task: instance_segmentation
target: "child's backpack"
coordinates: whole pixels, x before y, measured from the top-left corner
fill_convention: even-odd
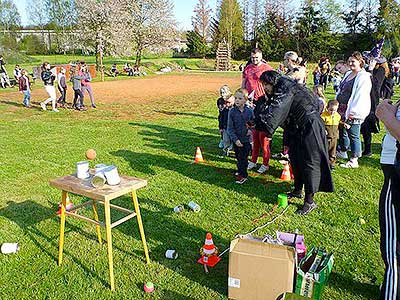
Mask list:
[[[385,78],[381,87],[380,93],[380,97],[383,99],[391,99],[391,98],[394,94],[394,82],[393,78],[389,77],[385,77]]]

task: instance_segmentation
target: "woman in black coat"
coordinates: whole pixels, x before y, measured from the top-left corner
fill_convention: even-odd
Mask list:
[[[265,92],[271,99],[267,110],[259,117],[263,125],[262,127],[270,138],[279,126],[283,127],[287,135],[290,161],[292,166],[294,177],[294,190],[287,196],[292,197],[303,198],[302,191],[304,185],[305,195],[304,206],[296,212],[304,216],[318,206],[313,200],[315,192],[333,192],[333,186],[327,150],[327,144],[324,124],[320,118],[318,102],[313,93],[304,86],[289,78],[282,76],[277,71],[267,71],[262,74],[260,79],[264,86]]]

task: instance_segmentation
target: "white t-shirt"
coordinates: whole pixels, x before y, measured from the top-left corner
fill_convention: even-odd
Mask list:
[[[396,143],[396,139],[387,131],[382,143],[382,147],[380,163],[383,164],[388,164],[393,165],[395,161],[395,158],[397,150]],[[400,121],[400,105],[396,113],[396,119]]]

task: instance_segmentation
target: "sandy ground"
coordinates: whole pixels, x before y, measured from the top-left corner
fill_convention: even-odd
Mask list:
[[[203,93],[209,92],[214,94],[218,94],[218,90],[223,84],[227,84],[233,90],[239,87],[241,82],[241,74],[237,72],[237,76],[224,76],[221,74],[209,74],[164,75],[103,82],[96,82],[92,84],[96,100],[100,103],[142,103],[154,99],[159,99],[163,97],[178,96],[190,93],[191,94],[198,92]],[[4,93],[0,93],[0,101],[15,101],[22,102],[22,95],[14,90],[14,92]],[[35,89],[32,93],[31,100],[33,103],[41,101],[48,97],[44,89]],[[73,91],[70,85],[67,92],[67,102],[72,103]],[[85,98],[85,105],[91,104],[87,94]],[[42,84],[38,81],[36,85]]]

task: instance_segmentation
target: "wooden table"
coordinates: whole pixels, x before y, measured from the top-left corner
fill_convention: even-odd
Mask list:
[[[59,254],[58,265],[60,266],[62,261],[64,241],[65,223],[66,216],[75,217],[88,222],[95,224],[99,243],[102,243],[100,228],[105,226],[107,243],[110,281],[111,290],[115,291],[113,267],[112,240],[111,229],[116,226],[132,218],[137,217],[138,224],[147,263],[150,263],[147,245],[138,202],[136,191],[137,190],[147,185],[147,181],[142,179],[126,176],[121,176],[121,181],[119,185],[111,186],[106,184],[102,187],[98,188],[94,188],[90,182],[91,178],[85,179],[80,179],[73,175],[69,175],[52,180],[49,182],[51,186],[62,190],[62,198],[59,247]],[[126,194],[131,193],[133,201],[134,211],[109,203],[114,199]],[[72,193],[90,198],[91,200],[66,210],[66,205],[68,197],[68,193]],[[76,210],[88,205],[92,205],[94,220],[78,214]],[[111,218],[110,208],[116,209],[128,214],[126,216],[112,223]],[[96,203],[104,204],[105,218],[105,223],[99,221]]]

